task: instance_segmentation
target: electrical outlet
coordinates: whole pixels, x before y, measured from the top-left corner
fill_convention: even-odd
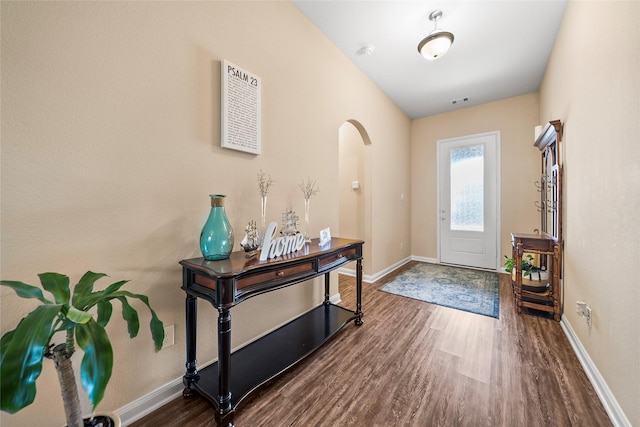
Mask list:
[[[580,317],[584,317],[587,323],[589,328],[591,328],[592,322],[592,309],[584,302],[580,301],[576,301],[576,312]]]
[[[162,349],[172,346],[175,344],[175,325],[173,324],[171,325],[165,326],[164,329],[165,334],[163,342]]]

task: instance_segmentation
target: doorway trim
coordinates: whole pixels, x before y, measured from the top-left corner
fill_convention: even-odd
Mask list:
[[[358,182],[358,189],[354,190],[349,185],[350,191],[358,191],[364,198],[363,210],[362,214],[358,220],[362,222],[364,235],[353,236],[346,236],[346,237],[362,239],[370,244],[363,245],[363,273],[365,278],[370,277],[373,255],[374,249],[372,244],[373,240],[372,223],[372,211],[373,199],[372,184],[373,176],[372,153],[371,149],[372,143],[367,130],[358,120],[352,119],[348,119],[342,122],[338,130],[338,142],[339,146],[343,142],[340,136],[341,130],[345,125],[349,124],[356,131],[359,136],[362,149],[360,153],[361,159],[363,163],[362,178],[362,182]],[[338,180],[344,172],[341,168],[342,158],[342,148],[339,148],[339,162]],[[355,270],[351,270],[347,268],[343,268],[339,271],[344,274],[355,276]],[[345,237],[341,228],[341,213],[339,212],[338,224],[340,233],[339,235]]]
[[[484,270],[497,271],[501,271],[501,189],[501,131],[495,131],[459,136],[460,137],[445,138],[436,140],[436,210],[437,252],[437,263],[442,265],[441,256],[441,229],[440,225],[441,199],[441,183],[440,177],[441,169],[440,160],[442,143],[471,138],[487,136],[496,136],[496,182],[496,255],[496,269],[486,269],[469,266],[465,267]]]

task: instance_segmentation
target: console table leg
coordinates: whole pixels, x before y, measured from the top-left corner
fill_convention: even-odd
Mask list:
[[[356,310],[355,314],[358,316],[355,321],[355,324],[359,326],[363,324],[363,320],[362,319],[363,315],[362,308],[362,259],[358,259],[356,262]]]
[[[219,384],[218,407],[218,413],[220,421],[227,419],[232,409],[231,404],[230,376],[231,346],[231,316],[229,308],[220,308],[218,319],[218,380]],[[231,414],[228,426],[233,426],[233,418]]]
[[[325,288],[324,301],[324,305],[329,305],[330,301],[330,273],[326,273],[324,277],[325,279],[324,284]]]
[[[218,427],[233,427],[235,426],[234,421],[234,412],[232,411],[223,415],[221,414],[217,414],[216,417],[216,423]]]
[[[186,371],[182,381],[185,386],[183,393],[183,397],[189,397],[193,395],[193,390],[190,388],[193,381],[198,379],[199,375],[197,370],[196,353],[197,319],[197,298],[189,294],[187,294],[185,305],[186,343]]]

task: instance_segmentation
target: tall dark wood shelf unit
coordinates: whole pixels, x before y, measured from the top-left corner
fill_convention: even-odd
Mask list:
[[[213,261],[197,258],[179,261],[183,268],[183,289],[186,293],[186,372],[182,380],[185,386],[182,396],[191,397],[194,391],[213,405],[218,426],[233,427],[235,411],[244,398],[272,379],[283,373],[317,349],[353,320],[356,325],[362,325],[362,241],[337,238],[333,238],[326,245],[320,246],[315,238],[300,251],[261,262],[258,257],[246,258],[244,252],[233,252],[229,259]],[[323,303],[274,331],[235,351],[231,352],[231,318],[230,309],[248,298],[309,280],[324,274],[324,299]],[[197,303],[198,298],[208,301],[218,310],[217,328],[218,358],[216,362],[200,370],[196,369]],[[330,302],[330,272],[352,261],[356,261],[356,304],[355,311],[348,310]]]
[[[556,321],[560,320],[562,307],[560,299],[561,295],[562,237],[562,166],[560,156],[560,142],[562,138],[562,123],[558,120],[547,123],[534,144],[541,152],[541,179],[535,184],[541,195],[540,200],[536,205],[541,214],[541,234],[534,234],[512,233],[512,256],[515,262],[515,272],[512,276],[512,285],[518,313],[522,313],[524,307],[551,313]],[[529,283],[523,283],[521,262],[525,253],[537,255],[539,259],[539,266],[548,272],[548,282],[537,288]]]

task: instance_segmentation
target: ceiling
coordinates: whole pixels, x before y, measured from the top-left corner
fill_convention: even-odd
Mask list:
[[[363,1],[347,0],[335,1],[293,0],[294,4],[349,58],[412,119],[423,117],[537,91],[540,86],[566,5],[566,0],[456,1]],[[434,27],[434,23],[428,19],[429,13],[437,9],[444,13],[438,21],[438,28],[454,33],[455,39],[450,51],[444,56],[434,61],[425,60],[417,51],[417,45]],[[357,53],[365,45],[374,45],[374,51],[370,55]],[[467,97],[468,101],[451,102]]]

